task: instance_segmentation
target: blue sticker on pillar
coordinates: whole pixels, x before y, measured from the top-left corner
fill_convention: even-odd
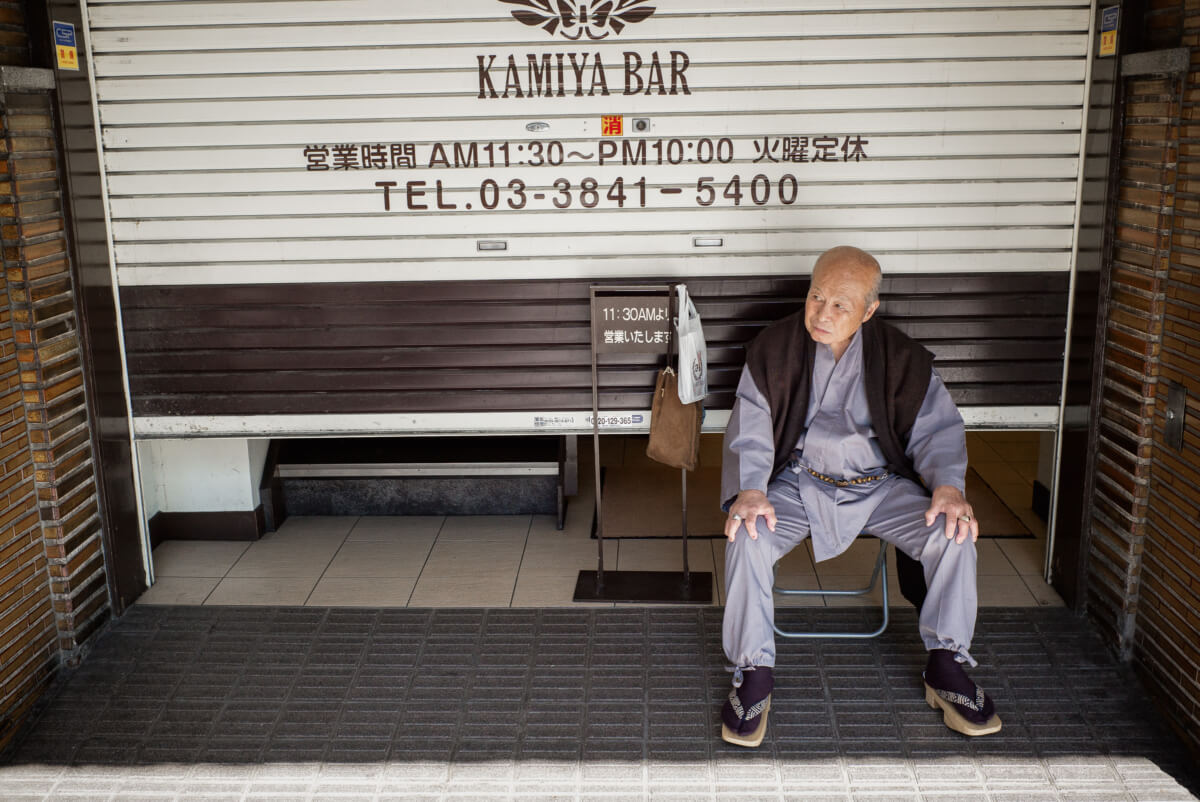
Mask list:
[[[1111,6],[1103,9],[1101,19],[1101,36],[1099,56],[1112,56],[1116,54],[1120,6]]]
[[[70,23],[56,21],[52,22],[57,65],[60,70],[79,70],[77,45],[74,25]]]

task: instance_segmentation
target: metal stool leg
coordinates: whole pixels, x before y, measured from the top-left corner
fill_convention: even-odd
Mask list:
[[[772,590],[775,594],[785,596],[860,596],[868,594],[873,590],[877,581],[882,581],[882,622],[878,628],[869,632],[802,632],[781,630],[773,621],[772,626],[778,636],[790,638],[843,638],[864,639],[876,637],[885,631],[889,622],[889,604],[886,557],[886,541],[880,540],[880,547],[870,583],[864,588],[856,590],[811,590],[780,588],[777,584],[773,584]],[[777,572],[778,562],[773,570]]]

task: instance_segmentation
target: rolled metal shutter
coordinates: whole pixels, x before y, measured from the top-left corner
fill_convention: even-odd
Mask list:
[[[147,434],[172,433],[185,417],[260,418],[243,431],[283,431],[268,419],[277,414],[316,416],[337,429],[336,416],[443,412],[540,413],[586,409],[586,284],[593,280],[682,279],[694,287],[716,351],[713,407],[727,406],[743,341],[796,300],[814,256],[834,244],[851,243],[875,252],[889,274],[886,314],[931,341],[959,403],[985,408],[982,419],[1003,419],[1003,407],[1056,407],[1080,165],[1090,4],[1079,2],[744,2],[633,0],[596,4],[536,0],[193,2],[86,2],[115,264],[121,291],[135,413]],[[610,366],[609,408],[642,408],[650,362]],[[521,417],[499,428],[528,428]]]

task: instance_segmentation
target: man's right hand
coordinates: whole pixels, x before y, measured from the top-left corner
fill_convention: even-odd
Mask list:
[[[769,530],[774,532],[777,521],[775,510],[768,500],[766,494],[758,490],[743,490],[738,495],[730,507],[725,527],[725,535],[730,543],[735,540],[738,529],[744,523],[750,538],[755,540],[759,537],[756,526],[759,516],[763,517]]]

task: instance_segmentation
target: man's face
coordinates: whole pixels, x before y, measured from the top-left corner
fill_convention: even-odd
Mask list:
[[[852,262],[840,261],[820,265],[814,273],[805,308],[805,325],[814,341],[828,345],[833,349],[835,357],[840,357],[861,325],[873,315],[878,306],[878,300],[868,305],[866,299],[874,279],[870,271]]]

